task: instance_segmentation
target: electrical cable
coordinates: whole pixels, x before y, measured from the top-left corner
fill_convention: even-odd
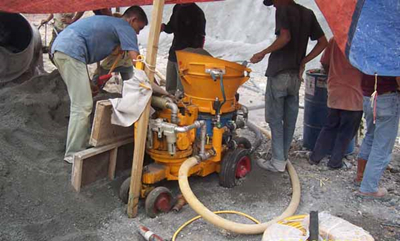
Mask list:
[[[257,224],[261,224],[259,223],[261,222],[251,216],[242,212],[230,210],[226,210],[228,211],[216,211],[212,213],[219,214],[235,214],[246,217],[247,218]],[[193,222],[203,217],[199,215],[189,220],[179,227],[172,237],[172,241],[175,241],[179,233],[187,226]]]
[[[303,227],[302,222],[307,216],[308,215],[295,215],[297,216],[292,216],[284,219],[284,220],[277,222],[278,223],[284,225],[285,225],[298,229],[304,233],[302,234],[306,234],[307,230]],[[257,224],[260,224],[261,222],[249,215],[239,211],[229,210],[225,211],[216,211],[212,213],[219,214],[236,214],[242,216],[243,216]],[[180,226],[175,232],[172,238],[172,241],[176,241],[176,239],[179,233],[186,227],[195,221],[202,218],[203,217],[199,215],[189,220]]]

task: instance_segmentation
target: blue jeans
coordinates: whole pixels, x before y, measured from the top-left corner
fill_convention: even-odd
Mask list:
[[[272,161],[276,166],[276,164],[284,166],[288,157],[288,154],[293,137],[298,114],[299,104],[299,92],[301,81],[298,76],[298,71],[284,71],[273,77],[268,77],[266,90],[265,117],[266,122],[268,123],[271,130],[272,140]]]
[[[400,94],[396,93],[378,95],[376,109],[376,124],[373,123],[373,110],[371,106],[370,97],[364,97],[363,106],[367,127],[367,132],[363,141],[358,157],[367,161],[367,163],[360,189],[360,191],[366,193],[377,192],[379,185],[379,181],[383,173],[390,161],[393,147],[398,133],[400,108]]]

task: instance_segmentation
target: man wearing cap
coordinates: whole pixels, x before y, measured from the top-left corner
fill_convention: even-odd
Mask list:
[[[258,159],[259,166],[270,171],[277,172],[284,172],[288,158],[288,154],[294,133],[298,113],[299,97],[299,91],[302,77],[306,64],[320,54],[328,44],[327,40],[313,12],[291,0],[264,0],[264,5],[269,6],[273,5],[276,9],[276,25],[275,32],[276,38],[274,42],[265,49],[253,55],[249,62],[254,63],[258,63],[268,54],[270,54],[269,59],[268,66],[265,74],[268,78],[266,92],[266,97],[265,118],[268,123],[271,130],[272,138],[272,159],[268,160]],[[308,42],[309,38],[317,43],[310,53],[306,55]]]

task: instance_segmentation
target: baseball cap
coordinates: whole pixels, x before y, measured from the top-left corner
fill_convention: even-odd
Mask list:
[[[271,0],[264,0],[263,3],[264,5],[268,6],[272,6],[273,5],[273,1]]]

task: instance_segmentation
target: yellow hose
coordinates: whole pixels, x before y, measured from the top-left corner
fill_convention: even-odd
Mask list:
[[[197,158],[191,157],[186,160],[181,166],[179,172],[179,185],[182,193],[191,208],[207,221],[216,226],[232,232],[243,234],[258,234],[262,233],[272,224],[291,216],[295,213],[300,202],[300,196],[301,194],[299,178],[293,166],[289,161],[287,164],[287,169],[290,176],[293,190],[292,195],[292,199],[289,205],[281,215],[268,222],[259,224],[244,224],[231,221],[218,216],[204,206],[196,197],[190,188],[188,180],[188,171],[194,166],[198,164]],[[268,131],[261,128],[260,129],[265,135],[270,136]]]

